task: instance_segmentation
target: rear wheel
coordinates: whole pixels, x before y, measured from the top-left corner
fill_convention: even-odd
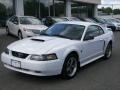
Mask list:
[[[112,53],[112,44],[109,43],[107,46],[104,57],[105,59],[109,59],[111,57]]]
[[[9,35],[10,33],[9,34],[9,29],[10,28],[6,27],[6,34]]]
[[[20,40],[23,39],[23,36],[21,31],[18,32],[18,37]]]
[[[74,54],[72,54],[68,56],[65,61],[63,67],[62,74],[63,78],[67,79],[71,79],[72,78],[76,75],[78,68],[78,59],[76,55]]]

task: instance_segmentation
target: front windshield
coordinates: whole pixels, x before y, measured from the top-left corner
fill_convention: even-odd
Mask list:
[[[39,19],[32,17],[20,17],[20,24],[25,24],[25,25],[27,24],[30,25],[28,24],[33,25],[37,25],[41,24],[41,21]]]
[[[54,25],[47,30],[41,33],[41,35],[54,36],[63,38],[72,39],[76,40],[81,39],[82,36],[85,28],[86,27],[81,25],[67,24],[56,24]]]

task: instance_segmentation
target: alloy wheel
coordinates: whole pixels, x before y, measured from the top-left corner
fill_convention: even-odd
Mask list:
[[[111,57],[112,51],[112,46],[110,44],[107,46],[106,53],[106,57],[109,58]]]
[[[18,37],[20,40],[23,39],[22,33],[20,32],[18,32]]]
[[[66,69],[68,76],[72,77],[73,76],[74,76],[77,70],[77,61],[75,57],[70,57],[68,61],[67,60],[67,65]]]

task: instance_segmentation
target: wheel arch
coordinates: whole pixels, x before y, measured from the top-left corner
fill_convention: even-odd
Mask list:
[[[17,35],[20,31],[21,32],[23,36],[23,33],[21,29],[18,29]]]
[[[18,29],[18,33],[21,32],[22,33],[21,29]]]
[[[112,46],[113,43],[111,39],[108,43],[109,44],[111,44]]]
[[[114,41],[110,40],[108,41],[107,42],[104,49],[104,54],[106,50],[106,49],[109,43],[110,44],[113,46],[113,42]]]
[[[80,69],[80,65],[79,56],[78,52],[74,50],[73,50],[69,52],[66,56],[62,67],[61,74],[64,78],[68,79],[72,78],[72,77],[66,77],[65,70],[66,64],[65,64],[67,60],[68,57],[70,57],[68,56],[73,54],[77,56],[77,71],[76,72]],[[76,74],[74,74],[74,76],[73,77],[74,77]]]
[[[78,57],[77,58],[79,66],[80,66],[80,56],[78,51],[76,50],[72,50],[70,51],[66,54],[64,58],[64,63],[65,61],[65,60],[69,55],[74,54]]]
[[[79,55],[77,51],[70,51],[72,52],[68,53],[67,57],[68,56],[72,54],[76,55],[78,60],[79,60]]]
[[[22,38],[24,38],[23,33],[21,29],[18,29],[17,35],[19,38],[19,33],[23,34],[22,35]]]

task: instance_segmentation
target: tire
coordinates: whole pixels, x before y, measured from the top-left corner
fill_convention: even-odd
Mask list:
[[[23,39],[23,36],[21,31],[18,32],[18,37],[20,40]]]
[[[10,35],[9,29],[10,28],[6,27],[6,34],[9,35]]]
[[[109,43],[107,46],[106,51],[105,49],[104,59],[108,59],[111,58],[112,54],[112,44]]]
[[[116,27],[115,26],[114,31],[116,31]]]
[[[68,55],[68,56],[65,60],[63,67],[62,73],[62,77],[65,79],[69,79],[73,78],[76,74],[78,69],[78,58],[75,54],[72,54]]]

